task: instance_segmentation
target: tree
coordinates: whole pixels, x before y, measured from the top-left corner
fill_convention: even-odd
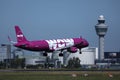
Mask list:
[[[11,67],[14,68],[24,68],[25,66],[25,58],[20,58],[22,59],[17,58],[12,60],[11,61]]]
[[[80,63],[80,59],[77,57],[75,60],[75,66],[73,67],[78,68],[81,66]]]
[[[80,60],[77,56],[77,58],[74,57],[69,59],[67,67],[70,68],[79,68],[80,66]]]

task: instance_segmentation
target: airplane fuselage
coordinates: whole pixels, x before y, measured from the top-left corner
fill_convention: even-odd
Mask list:
[[[84,47],[87,47],[88,45],[88,43],[85,39],[81,38],[70,38],[68,39],[60,39],[46,40],[32,41],[28,41],[16,43],[14,46],[24,49],[34,51],[53,51],[57,50],[66,49],[70,47],[75,47],[80,49]]]

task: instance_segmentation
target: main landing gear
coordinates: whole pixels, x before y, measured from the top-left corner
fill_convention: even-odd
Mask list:
[[[60,55],[58,56],[61,56],[62,58],[63,54],[62,52],[58,54]]]
[[[45,53],[44,51],[43,56],[47,56],[48,55],[46,51]]]
[[[61,50],[59,54],[59,56],[61,56],[62,58],[63,54],[63,50]]]

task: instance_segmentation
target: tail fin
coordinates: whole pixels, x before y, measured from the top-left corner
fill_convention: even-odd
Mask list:
[[[27,40],[23,34],[20,28],[18,27],[20,26],[15,26],[16,36],[17,38],[17,42],[22,42],[27,41]]]

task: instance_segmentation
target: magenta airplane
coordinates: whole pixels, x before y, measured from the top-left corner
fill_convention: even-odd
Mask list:
[[[78,51],[78,48],[81,54],[81,48],[87,47],[89,44],[86,40],[81,37],[82,38],[76,38],[62,39],[58,39],[54,40],[56,39],[48,40],[43,40],[29,41],[27,40],[19,27],[20,26],[15,26],[16,35],[17,39],[17,40],[18,41],[13,43],[13,41],[9,40],[12,42],[14,46],[20,48],[31,51],[43,51],[45,56],[46,54],[47,56],[47,52],[61,51],[60,55],[61,53],[62,55],[63,50],[65,50],[65,49],[70,52],[74,53]]]

